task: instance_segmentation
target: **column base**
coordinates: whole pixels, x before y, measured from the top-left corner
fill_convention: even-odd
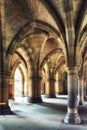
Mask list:
[[[29,98],[26,100],[30,103],[42,103],[42,101],[41,97],[32,97],[34,98]]]
[[[79,105],[83,105],[84,103],[83,102],[79,102]]]
[[[63,93],[61,92],[57,92],[56,95],[63,95]]]
[[[87,100],[87,97],[85,96],[84,95],[84,99]]]
[[[47,95],[44,97],[49,98],[56,98],[56,95]]]
[[[69,124],[80,124],[81,122],[81,120],[78,114],[74,114],[68,113],[65,118],[64,121],[64,123]]]
[[[11,114],[12,113],[9,106],[7,105],[0,105],[0,115],[9,114]]]

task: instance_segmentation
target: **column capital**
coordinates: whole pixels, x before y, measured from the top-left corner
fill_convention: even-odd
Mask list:
[[[29,79],[33,79],[42,80],[42,77],[40,76],[30,76]]]
[[[84,76],[82,75],[78,75],[78,79],[81,80],[85,79],[84,78]]]
[[[80,78],[84,78],[83,72],[80,68],[80,71],[78,73],[78,77]]]
[[[78,72],[78,67],[74,66],[76,67],[67,67],[66,71],[67,71],[68,74],[73,74]]]

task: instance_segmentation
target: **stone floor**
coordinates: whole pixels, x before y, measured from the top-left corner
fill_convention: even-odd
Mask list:
[[[19,102],[17,102],[17,100],[14,102],[9,101],[11,102],[9,104],[13,113],[14,114],[6,115],[0,115],[0,130],[87,130],[87,105],[85,101],[85,104],[83,106],[79,106],[79,114],[82,120],[82,123],[79,125],[68,125],[63,123],[63,120],[66,114],[67,110],[67,99],[56,98],[56,99],[51,98],[45,99],[47,98],[43,98],[43,103],[39,104],[33,104],[27,103],[25,99],[23,99]]]

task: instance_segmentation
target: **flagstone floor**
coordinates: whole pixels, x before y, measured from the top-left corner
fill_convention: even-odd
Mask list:
[[[65,117],[67,110],[67,98],[48,98],[43,98],[43,103],[37,104],[27,103],[26,99],[21,99],[19,103],[17,100],[14,103],[13,101],[9,103],[10,106],[13,113],[14,114],[5,115],[7,114],[1,115],[0,116],[0,130],[87,130],[87,103],[85,102],[86,103],[82,106],[79,106],[79,114],[82,120],[82,123],[79,125],[72,125],[64,124],[63,121]]]

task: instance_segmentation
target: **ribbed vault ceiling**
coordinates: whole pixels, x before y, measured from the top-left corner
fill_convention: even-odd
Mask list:
[[[48,55],[51,54],[49,57],[52,62],[52,64],[56,65],[57,64],[56,60],[57,61],[60,54],[64,56],[65,61],[66,63],[67,39],[66,32],[69,27],[71,22],[72,22],[73,27],[71,28],[74,28],[75,32],[73,30],[73,32],[75,36],[75,43],[74,47],[78,44],[77,42],[80,37],[84,27],[86,26],[87,22],[87,0],[84,1],[82,0],[38,0],[6,0],[5,3],[5,9],[6,29],[6,45],[9,53],[9,49],[15,40],[16,41],[19,47],[27,45],[27,51],[28,51],[27,55],[31,57],[31,59],[32,59],[37,56],[39,59],[41,64],[44,62],[46,62],[46,58],[48,58]],[[25,29],[28,23],[33,23],[31,22],[35,22],[37,23],[37,27],[33,24],[31,27],[33,31],[28,35],[28,31],[32,30],[31,29],[29,30]],[[68,13],[70,13],[70,16],[73,21],[70,21],[67,23],[68,27],[66,29],[66,18]],[[20,33],[23,29],[23,33],[27,34],[21,41],[21,38]],[[44,23],[43,28],[45,29],[43,30],[41,29],[42,25],[40,26],[37,21],[43,21]],[[57,47],[58,48],[62,50],[59,54],[59,52],[53,53],[53,49],[54,51]],[[22,44],[23,40],[27,41],[29,42]],[[57,34],[57,36],[55,36],[54,30],[56,30]],[[30,49],[32,52],[32,54],[29,53]],[[48,29],[48,24],[50,29],[49,31]],[[83,33],[87,30],[85,29]],[[86,38],[87,36],[87,35],[85,36]],[[73,20],[72,18],[73,16]],[[64,49],[65,47],[65,51]]]

